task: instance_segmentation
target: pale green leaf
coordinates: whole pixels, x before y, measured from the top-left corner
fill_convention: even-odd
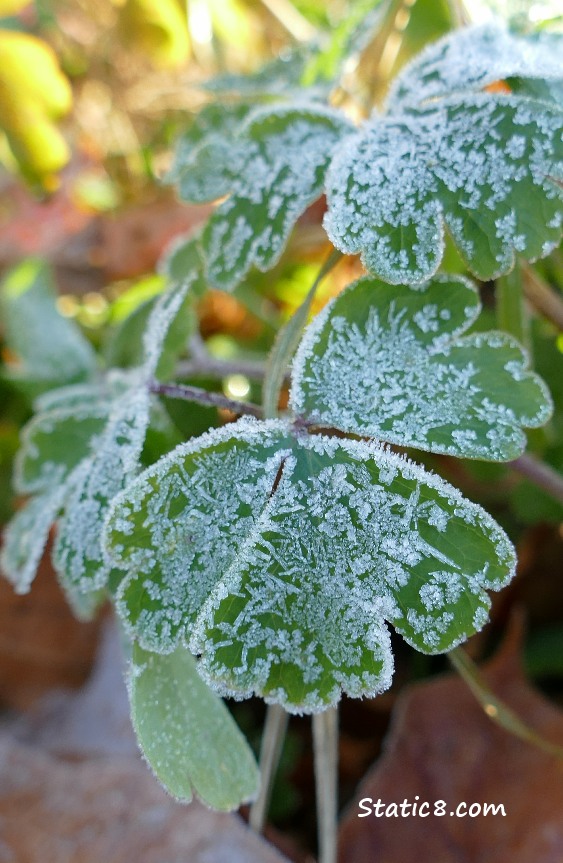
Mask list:
[[[179,647],[171,654],[164,656],[147,652],[134,644],[129,681],[132,720],[143,754],[156,776],[170,794],[184,802],[189,802],[194,794],[211,808],[225,811],[233,810],[254,797],[258,789],[259,775],[251,750],[224,703],[202,680],[196,671],[196,661],[186,649]]]
[[[34,259],[28,259],[9,272],[2,284],[0,292],[0,308],[6,344],[17,360],[9,370],[12,380],[29,386],[31,392],[47,389],[64,383],[89,377],[96,370],[96,358],[92,348],[75,323],[59,314],[56,305],[56,292],[50,270],[46,264]]]
[[[338,149],[327,176],[328,210],[324,225],[333,243],[344,253],[360,252],[365,266],[385,281],[393,283],[420,283],[431,277],[440,264],[444,249],[444,234],[447,229],[469,269],[481,279],[491,279],[513,268],[516,253],[533,260],[547,255],[559,242],[563,217],[563,196],[558,182],[563,179],[562,113],[554,106],[518,97],[477,93],[430,101],[423,110],[372,117],[361,131]]]
[[[339,700],[342,691],[354,696],[372,695],[389,687],[393,663],[386,620],[418,649],[432,654],[449,650],[485,624],[490,604],[486,589],[500,589],[514,573],[514,552],[506,536],[490,516],[441,479],[373,444],[295,433],[287,422],[244,420],[181,446],[148,470],[115,501],[108,520],[106,542],[114,563],[130,571],[121,587],[118,608],[133,635],[157,652],[169,652],[183,642],[201,657],[198,669],[218,691],[242,697],[256,693],[295,712],[320,710]]]
[[[478,293],[468,280],[452,276],[440,276],[421,286],[390,286],[369,277],[354,283],[324,308],[307,329],[293,364],[291,405],[296,414],[305,416],[309,421],[405,446],[465,457],[492,460],[513,460],[525,450],[527,440],[522,428],[544,425],[551,413],[551,400],[545,385],[537,375],[527,370],[529,357],[513,338],[498,331],[461,336],[478,315],[481,308]]]

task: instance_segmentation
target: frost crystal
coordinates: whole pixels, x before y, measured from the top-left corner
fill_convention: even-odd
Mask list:
[[[507,461],[515,458],[525,449],[526,439],[521,427],[536,427],[545,424],[551,413],[551,398],[540,377],[527,370],[528,356],[509,335],[493,332],[459,338],[480,312],[477,290],[465,279],[443,276],[421,286],[389,286],[368,277],[355,283],[324,308],[307,329],[293,363],[291,405],[295,412],[323,425],[360,435],[368,435],[396,444],[465,457]]]
[[[314,712],[336,702],[343,691],[354,696],[378,693],[389,686],[393,665],[386,620],[417,648],[430,653],[448,650],[474,631],[475,609],[482,609],[482,623],[490,603],[485,588],[498,589],[513,575],[515,553],[503,532],[487,514],[442,480],[375,445],[318,436],[293,436],[292,427],[281,421],[259,422],[244,420],[182,446],[146,471],[114,501],[106,528],[106,543],[114,563],[130,571],[120,590],[119,609],[134,637],[151,650],[167,653],[183,642],[201,657],[197,670],[219,691],[242,698],[254,692],[295,712]]]

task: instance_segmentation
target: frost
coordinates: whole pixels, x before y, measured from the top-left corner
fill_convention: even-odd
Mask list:
[[[376,694],[389,686],[393,665],[386,620],[417,648],[428,652],[445,651],[474,631],[475,609],[490,607],[485,588],[498,589],[513,575],[515,553],[503,532],[487,514],[437,477],[376,445],[315,435],[295,435],[291,426],[281,421],[260,422],[244,420],[181,446],[142,474],[114,502],[107,522],[105,542],[114,563],[130,572],[121,586],[118,607],[133,637],[152,650],[168,654],[181,642],[201,657],[197,670],[220,692],[244,698],[254,692],[295,712],[315,712],[338,700],[342,691],[354,696]]]
[[[557,81],[562,79],[561,55],[562,39],[557,46],[547,39],[517,37],[510,33],[504,24],[498,21],[480,25],[458,29],[429,46],[414,58],[401,72],[393,84],[388,99],[389,111],[402,111],[409,107],[416,107],[425,102],[456,93],[465,93],[469,90],[480,90],[489,85],[512,78]]]
[[[333,243],[344,253],[361,252],[364,265],[384,280],[393,283],[422,283],[434,273],[442,259],[445,229],[449,231],[470,270],[483,279],[493,278],[512,268],[516,250],[531,260],[541,256],[559,240],[563,211],[561,191],[554,182],[563,177],[563,153],[561,141],[561,113],[556,107],[515,96],[472,94],[451,97],[428,104],[423,110],[372,117],[358,133],[344,141],[337,149],[327,175],[328,210],[324,224]]]
[[[212,199],[230,193],[229,198],[219,206],[205,228],[202,237],[202,247],[206,263],[206,274],[211,283],[222,289],[232,289],[244,276],[253,264],[263,271],[271,268],[280,257],[290,232],[298,217],[322,193],[325,172],[334,147],[350,130],[350,125],[340,112],[315,104],[297,105],[253,110],[237,134],[219,142],[215,141],[203,146],[198,155],[198,170],[192,170],[193,182],[202,186],[189,197],[193,200]],[[215,186],[206,186],[206,177],[214,177]]]
[[[466,457],[502,461],[516,458],[524,449],[527,441],[521,428],[542,426],[551,414],[551,397],[540,378],[528,370],[528,357],[509,335],[495,332],[460,337],[479,313],[480,305],[475,288],[465,279],[441,275],[423,286],[388,286],[369,277],[356,282],[325,307],[307,329],[294,360],[290,403],[295,413],[319,424],[360,435],[369,435],[395,444]]]

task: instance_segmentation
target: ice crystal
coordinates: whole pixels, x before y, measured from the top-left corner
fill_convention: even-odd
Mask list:
[[[294,436],[291,426],[281,421],[260,422],[244,420],[183,445],[147,470],[114,501],[107,524],[106,543],[113,563],[130,571],[120,590],[118,606],[131,634],[149,649],[166,653],[182,642],[202,657],[197,668],[218,691],[242,698],[254,692],[293,711],[318,711],[339,700],[342,691],[354,696],[378,693],[389,686],[393,665],[386,620],[417,648],[431,653],[448,650],[475,630],[476,608],[485,616],[490,603],[485,588],[498,589],[512,576],[515,556],[506,535],[481,508],[469,502],[444,481],[376,445],[319,436]]]
[[[503,96],[478,93],[431,101],[422,109],[375,116],[355,135],[338,146],[327,175],[328,210],[324,224],[333,243],[344,253],[361,252],[365,267],[390,283],[421,283],[436,271],[444,250],[444,233],[447,228],[470,270],[485,280],[512,269],[516,250],[531,260],[547,254],[559,241],[563,213],[562,194],[555,182],[563,178],[563,152],[561,136],[561,113],[556,107],[515,96]]]
[[[480,312],[477,290],[465,279],[443,276],[421,286],[388,286],[369,277],[356,282],[323,309],[305,333],[293,364],[291,402],[294,411],[324,425],[406,446],[471,458],[513,460],[525,449],[526,439],[521,427],[536,427],[545,424],[551,412],[551,398],[540,377],[527,370],[528,356],[509,335],[493,332],[460,337]]]

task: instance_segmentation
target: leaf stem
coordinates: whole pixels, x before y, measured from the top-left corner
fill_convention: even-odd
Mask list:
[[[163,384],[155,381],[150,384],[149,391],[155,394],[194,402],[206,406],[229,410],[238,415],[250,415],[261,419],[263,415],[261,407],[252,403],[233,400],[220,393],[212,392],[195,386],[176,384]]]
[[[517,471],[543,490],[560,503],[563,504],[563,475],[544,462],[529,454],[525,454],[510,462],[510,467]]]
[[[321,282],[343,256],[340,251],[333,249],[317,275],[304,301],[287,323],[279,331],[267,362],[263,391],[264,416],[269,419],[277,415],[279,398],[283,383],[288,371],[288,365],[298,345],[307,320],[315,293]]]
[[[260,777],[261,781],[259,795],[251,807],[249,818],[250,827],[258,833],[263,831],[270,802],[274,778],[278,768],[288,723],[289,715],[280,705],[268,705],[262,739],[260,757]]]
[[[563,331],[563,300],[540,276],[534,269],[522,261],[521,266],[523,278],[523,289],[526,297],[533,307],[556,326],[558,330]]]
[[[459,647],[454,649],[447,654],[448,658],[455,669],[460,675],[487,715],[500,726],[515,736],[558,758],[563,758],[563,748],[546,740],[536,731],[522,720],[516,713],[494,694],[478,667],[471,659],[465,651]]]
[[[338,733],[338,712],[335,706],[313,716],[312,720],[315,770],[319,855],[319,863],[336,863],[337,855],[337,841]]]

